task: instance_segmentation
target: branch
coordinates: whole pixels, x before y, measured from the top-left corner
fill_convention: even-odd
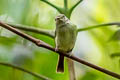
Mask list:
[[[40,75],[36,73],[34,73],[23,68],[16,66],[12,64],[0,62],[0,65],[2,65],[14,68],[19,70],[30,74],[34,76],[43,80],[52,80],[44,76]]]
[[[46,0],[39,0],[51,6],[57,10],[58,12],[62,13],[61,8],[60,8],[57,6]]]
[[[73,11],[83,0],[79,0],[75,5],[73,5],[69,11],[69,12],[70,17]]]
[[[113,57],[111,58],[120,57],[120,53],[119,52],[117,53],[113,53],[109,56]]]
[[[67,59],[68,66],[69,76],[69,80],[76,80],[75,71],[74,65],[74,61],[70,59]],[[65,12],[67,17],[69,18],[71,17],[67,14],[69,14],[68,11],[68,0],[64,0],[64,6]]]
[[[89,30],[102,27],[115,25],[120,26],[120,22],[116,22],[112,23],[109,23],[101,24],[93,26],[90,26],[86,28],[82,28],[78,29],[78,32]]]
[[[2,27],[7,29],[14,33],[15,33],[23,38],[24,38],[32,42],[38,46],[38,47],[42,47],[48,49],[61,55],[63,55],[71,59],[83,64],[90,67],[102,72],[109,75],[114,77],[120,79],[120,75],[111,71],[108,70],[95,65],[83,60],[78,58],[74,56],[71,56],[68,54],[63,53],[59,51],[56,51],[55,48],[52,47],[46,43],[42,41],[32,37],[33,36],[30,36],[12,27],[0,21],[0,26],[2,26]]]
[[[7,24],[15,28],[22,30],[31,32],[41,34],[48,36],[52,38],[54,38],[54,31],[52,30],[47,30],[41,29],[37,29],[31,26],[22,25],[20,24],[6,23]]]

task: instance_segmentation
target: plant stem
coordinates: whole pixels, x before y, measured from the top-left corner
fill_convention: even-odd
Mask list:
[[[64,0],[64,9],[67,10],[68,8],[68,1],[66,0]]]
[[[68,65],[67,63],[68,67],[69,75],[69,80],[76,80],[75,71],[74,65],[74,61],[72,61],[72,60],[68,58],[67,61]],[[70,19],[70,17],[68,7],[68,0],[64,0],[64,9],[65,11],[64,12],[66,16]]]
[[[71,56],[68,54],[62,53],[64,52],[56,51],[55,48],[52,47],[48,44],[42,41],[32,37],[33,36],[30,36],[12,27],[0,21],[0,26],[7,29],[12,32],[15,33],[23,38],[28,40],[32,42],[38,46],[38,47],[42,47],[57,53],[61,55],[67,56],[66,57],[76,61],[90,67],[95,69],[99,71],[109,75],[116,78],[120,79],[120,75],[111,71],[108,70],[100,67],[96,65],[92,64],[88,62],[78,58],[72,55]]]
[[[120,57],[120,53],[114,53],[110,55],[112,58]]]
[[[15,28],[22,30],[31,32],[41,34],[48,36],[52,38],[54,38],[54,31],[52,30],[47,30],[41,29],[37,29],[31,26],[28,26],[19,24],[7,23],[9,25]]]
[[[39,0],[49,5],[54,8],[59,12],[62,13],[61,7],[60,9],[58,6],[57,6],[46,0]]]
[[[18,66],[16,66],[12,64],[1,62],[0,61],[0,65],[2,65],[14,68],[14,69],[18,69],[19,70],[30,74],[34,76],[43,80],[52,80],[44,76],[40,75],[36,73],[34,73],[30,71],[25,69]]]
[[[79,27],[78,32],[89,30],[102,27],[110,26],[115,25],[120,26],[120,22],[116,22],[114,23],[109,23],[101,24],[93,26],[90,26],[86,28],[80,28]]]
[[[69,76],[69,80],[76,80],[75,72],[74,61],[68,58],[67,59],[68,66]]]
[[[83,0],[79,0],[76,4],[71,7],[69,11],[69,12],[70,17],[73,11]]]

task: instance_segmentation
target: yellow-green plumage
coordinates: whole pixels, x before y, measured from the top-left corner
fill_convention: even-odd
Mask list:
[[[58,29],[56,29],[56,36],[55,40],[57,44],[56,45],[56,46],[59,50],[64,52],[68,52],[72,50],[75,44],[76,38],[77,32],[76,34],[77,30],[77,29],[75,25],[67,24],[64,25]]]
[[[56,50],[63,51],[61,52],[67,53],[71,52],[74,47],[76,41],[77,33],[77,29],[76,25],[72,24],[68,18],[67,18],[62,14],[56,17],[56,35],[55,39],[56,45]],[[60,58],[59,59],[57,71],[60,72],[64,72],[64,56],[60,55]]]

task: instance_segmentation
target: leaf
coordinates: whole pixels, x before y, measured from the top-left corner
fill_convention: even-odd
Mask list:
[[[0,45],[12,46],[13,45],[16,43],[16,38],[15,37],[11,38],[3,37],[5,36],[0,36]]]
[[[86,74],[81,78],[78,80],[96,80],[98,78],[98,74],[96,74],[92,72],[86,72]]]

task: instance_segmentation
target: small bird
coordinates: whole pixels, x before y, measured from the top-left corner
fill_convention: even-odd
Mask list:
[[[55,19],[56,23],[55,38],[55,42],[56,46],[55,50],[58,51],[64,52],[64,53],[72,55],[71,54],[72,50],[74,47],[76,41],[77,33],[77,26],[71,23],[69,19],[63,14],[58,15]],[[57,72],[64,72],[64,56],[63,55],[59,55],[58,65],[57,68]]]

